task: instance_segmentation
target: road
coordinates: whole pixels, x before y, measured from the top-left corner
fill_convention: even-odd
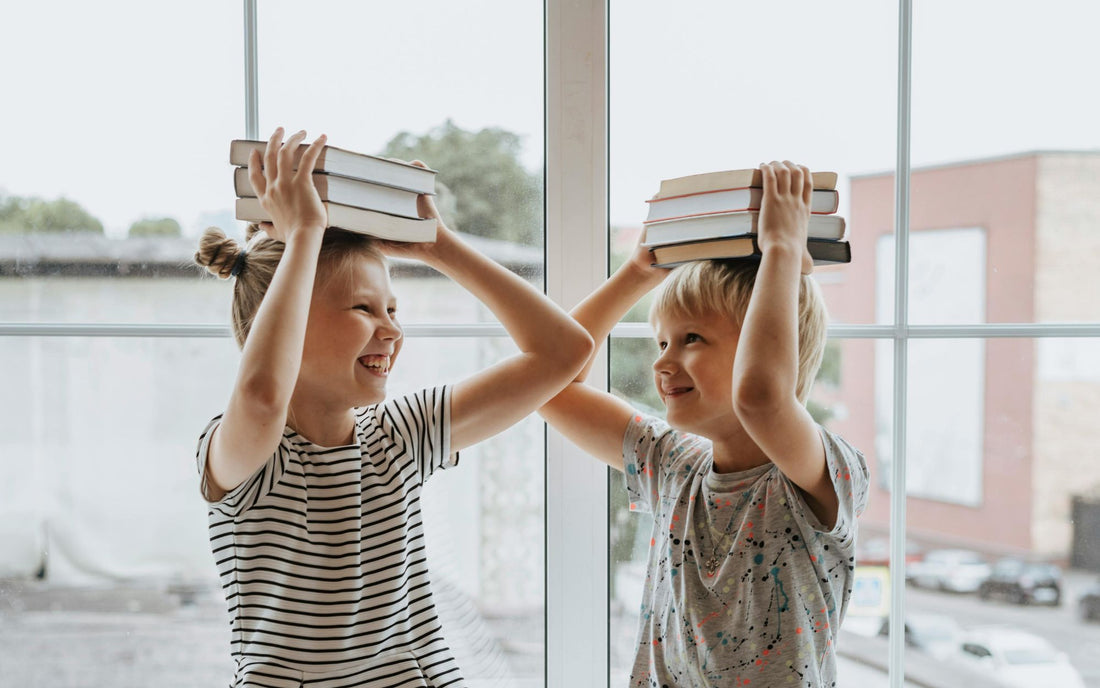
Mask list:
[[[1003,625],[1029,631],[1047,639],[1057,648],[1067,654],[1071,662],[1082,675],[1089,688],[1100,688],[1100,623],[1083,621],[1078,618],[1076,603],[1078,598],[1096,578],[1095,574],[1071,571],[1065,573],[1062,605],[1058,607],[1020,605],[999,601],[983,601],[975,595],[964,595],[925,590],[907,586],[906,593],[907,607],[913,610],[946,614],[952,616],[965,628],[983,625]]]

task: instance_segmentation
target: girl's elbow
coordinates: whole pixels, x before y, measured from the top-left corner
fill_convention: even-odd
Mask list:
[[[580,361],[582,366],[587,362],[594,352],[596,347],[594,340],[590,333],[578,326],[577,331],[573,334],[572,347],[573,359]]]
[[[567,327],[551,340],[547,342],[546,353],[563,368],[569,368],[574,375],[582,369],[592,355],[595,348],[593,337],[583,328],[574,322],[571,326]]]
[[[267,376],[262,375],[243,379],[238,384],[238,388],[241,398],[250,409],[259,414],[273,414],[286,411],[289,404],[290,393],[292,390],[286,389]]]

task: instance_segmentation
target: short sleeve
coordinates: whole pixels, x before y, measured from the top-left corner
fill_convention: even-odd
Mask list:
[[[457,466],[459,458],[457,452],[452,454],[450,437],[451,403],[451,386],[442,386],[423,390],[414,394],[385,401],[376,407],[375,414],[383,433],[390,437],[394,444],[405,449],[416,466],[422,485],[435,471]]]
[[[197,468],[200,480],[200,491],[203,499],[207,501],[211,509],[230,517],[239,515],[249,509],[270,492],[281,480],[294,450],[285,434],[273,455],[250,477],[228,492],[219,500],[210,499],[207,458],[211,439],[215,431],[220,425],[223,416],[219,415],[210,422],[200,436],[196,457]]]
[[[835,525],[830,529],[824,526],[807,506],[800,490],[790,482],[790,487],[802,508],[805,518],[815,530],[825,533],[843,544],[851,543],[856,531],[856,520],[865,510],[869,486],[869,472],[863,454],[840,436],[824,428],[819,426],[825,452],[827,468],[838,500],[838,511]]]
[[[668,483],[682,479],[688,474],[692,461],[701,456],[702,443],[706,441],[696,436],[675,431],[667,423],[657,418],[635,413],[626,427],[623,440],[623,469],[631,511],[658,513],[657,505],[660,494],[675,489]]]

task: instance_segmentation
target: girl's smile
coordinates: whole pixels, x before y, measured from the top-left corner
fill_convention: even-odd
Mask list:
[[[369,354],[363,356],[358,359],[359,363],[371,373],[380,377],[387,377],[389,373],[391,359],[389,354]]]

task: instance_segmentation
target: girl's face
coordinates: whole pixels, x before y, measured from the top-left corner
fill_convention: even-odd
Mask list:
[[[386,383],[402,344],[402,330],[396,319],[396,302],[385,265],[370,257],[348,263],[341,273],[318,281],[313,293],[304,343],[302,366],[295,394],[305,393],[324,406],[334,410],[374,404],[385,399]]]
[[[667,422],[677,429],[713,438],[729,430],[731,421],[736,422],[732,399],[732,372],[739,331],[731,318],[717,314],[695,317],[677,313],[661,313],[655,320],[656,337],[660,353],[653,365],[655,386],[667,410]]]

